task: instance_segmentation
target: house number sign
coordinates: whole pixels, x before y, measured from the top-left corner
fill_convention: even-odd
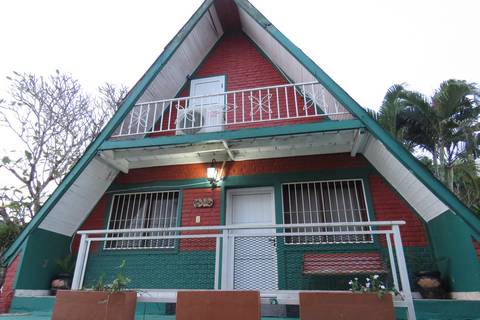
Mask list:
[[[201,198],[195,199],[193,200],[193,204],[195,208],[209,208],[213,206],[214,202],[213,198],[207,197],[209,198]]]

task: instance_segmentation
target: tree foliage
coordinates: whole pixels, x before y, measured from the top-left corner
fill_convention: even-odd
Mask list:
[[[12,132],[19,142],[18,147],[0,158],[0,166],[12,174],[18,182],[17,188],[6,186],[0,195],[1,201],[8,204],[4,208],[22,224],[31,219],[39,209],[49,194],[81,156],[88,145],[97,135],[116,109],[119,103],[126,93],[126,88],[122,86],[118,87],[108,83],[99,88],[98,96],[93,97],[85,92],[78,81],[70,75],[58,71],[47,77],[39,76],[34,74],[14,72],[12,76],[6,78],[10,81],[8,98],[0,100],[0,122]]]
[[[396,138],[412,151],[419,148],[429,153],[432,172],[464,201],[468,206],[473,207],[480,203],[480,185],[475,160],[479,156],[480,128],[479,120],[480,110],[480,90],[477,84],[459,80],[451,79],[441,83],[439,87],[431,97],[418,92],[409,90],[403,85],[394,85],[387,92],[379,112],[376,115],[378,122]]]

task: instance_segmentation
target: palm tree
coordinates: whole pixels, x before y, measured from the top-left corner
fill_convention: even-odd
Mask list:
[[[454,175],[454,181],[453,185],[455,194],[468,206],[473,208],[477,205],[480,209],[480,178],[477,174],[477,168],[475,162],[469,159],[461,159],[455,163],[453,167]]]
[[[368,109],[367,111],[374,119],[378,121],[381,126],[405,146],[408,150],[412,151],[414,146],[413,141],[405,139],[406,125],[401,116],[409,104],[407,99],[405,99],[407,91],[405,84],[393,84],[387,91],[378,112]]]
[[[480,91],[476,84],[460,80],[451,80],[443,81],[432,97],[428,97],[420,93],[411,91],[403,91],[402,98],[407,104],[399,117],[399,125],[404,128],[404,139],[413,143],[428,151],[432,154],[434,168],[436,175],[444,181],[451,190],[453,190],[454,178],[454,165],[456,160],[461,158],[472,159],[478,154],[472,151],[478,149],[475,135],[480,129],[478,120],[480,112]]]

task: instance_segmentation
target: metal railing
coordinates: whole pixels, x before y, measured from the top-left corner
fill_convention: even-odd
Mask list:
[[[348,119],[352,118],[349,112],[318,82],[305,82],[301,83],[288,84],[238,90],[215,94],[184,97],[139,103],[135,105],[111,137],[124,137],[157,133],[175,132],[177,134],[189,134],[236,129],[256,123],[291,121],[308,118],[314,120],[328,117],[335,120]]]
[[[89,260],[99,259],[103,253],[91,253],[92,244],[96,242],[118,241],[170,239],[175,241],[176,250],[160,256],[162,263],[180,256],[184,257],[193,252],[201,252],[203,256],[187,263],[183,267],[179,260],[173,260],[173,268],[170,275],[164,270],[157,276],[148,272],[146,263],[141,265],[141,269],[134,270],[135,276],[150,277],[149,281],[158,281],[147,288],[137,287],[140,296],[152,301],[175,302],[176,292],[183,290],[209,289],[214,290],[259,290],[263,301],[275,301],[281,304],[298,304],[298,292],[305,290],[325,290],[321,288],[304,288],[301,283],[306,276],[305,270],[298,269],[299,255],[299,246],[288,246],[286,238],[294,236],[308,237],[366,235],[377,239],[385,249],[384,257],[388,260],[387,271],[393,286],[399,293],[394,302],[396,306],[407,308],[409,320],[416,319],[399,226],[406,222],[400,221],[377,221],[373,222],[345,222],[335,223],[259,225],[238,225],[199,227],[153,228],[113,230],[95,230],[77,231],[81,238],[71,289],[83,288],[86,275],[96,267],[89,265]],[[305,246],[305,252],[300,252],[300,258],[305,253],[322,252],[321,247],[328,244],[310,244]],[[280,283],[280,272],[286,273],[286,278],[297,279],[296,283]],[[292,267],[285,265],[281,266],[281,261],[292,260]],[[152,256],[147,252],[135,254],[139,256]],[[120,250],[113,252],[119,257],[124,258]],[[201,285],[193,285],[192,280],[201,281]],[[346,281],[342,290],[347,290],[348,286]],[[111,258],[112,251],[104,253]],[[104,263],[100,261],[98,265],[105,267]],[[155,263],[155,269],[162,267]],[[289,252],[295,254],[288,258]],[[366,244],[348,244],[351,246]],[[147,274],[141,275],[142,269]],[[168,285],[161,281],[169,281]]]

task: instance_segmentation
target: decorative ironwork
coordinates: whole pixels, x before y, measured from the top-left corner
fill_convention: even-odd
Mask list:
[[[206,198],[202,198],[194,199],[193,202],[193,206],[196,208],[208,208],[213,207],[214,201],[212,198],[208,197]]]

